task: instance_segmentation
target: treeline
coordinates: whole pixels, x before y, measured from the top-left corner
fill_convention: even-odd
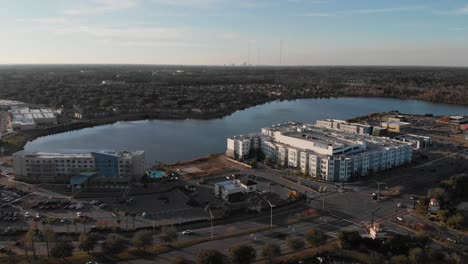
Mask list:
[[[165,66],[78,66],[54,66],[4,67],[0,68],[0,93],[3,99],[18,100],[33,104],[39,104],[62,108],[70,112],[75,111],[74,106],[79,108],[86,117],[92,119],[127,114],[150,114],[184,117],[202,114],[220,113],[224,115],[244,108],[274,100],[347,96],[372,97],[389,97],[415,99],[443,103],[468,104],[468,70],[461,68],[422,68],[400,67],[199,67]]]

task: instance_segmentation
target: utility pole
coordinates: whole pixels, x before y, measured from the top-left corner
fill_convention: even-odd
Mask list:
[[[280,61],[280,65],[282,65],[282,50],[283,42],[284,41],[280,40],[280,59],[279,57]]]
[[[251,44],[249,39],[248,44],[248,55],[247,66],[251,65],[250,64],[250,46]]]
[[[266,200],[268,203],[270,207],[270,226],[272,229],[273,225],[273,215],[272,211],[273,213],[273,207],[276,205],[273,205],[270,201],[266,199]]]
[[[214,238],[213,227],[213,215],[211,209],[209,209],[210,216],[211,228],[211,240],[215,239]]]
[[[258,48],[257,51],[257,66],[261,65],[260,64],[260,48]]]

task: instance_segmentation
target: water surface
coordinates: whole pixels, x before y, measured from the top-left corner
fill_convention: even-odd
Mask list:
[[[435,115],[468,115],[468,107],[453,105],[428,103],[420,101],[379,98],[334,98],[332,99],[304,99],[291,101],[273,102],[238,111],[229,116],[220,119],[206,120],[151,120],[122,122],[58,134],[40,138],[26,144],[25,149],[31,151],[42,151],[73,152],[99,149],[118,150],[145,150],[147,162],[160,161],[170,163],[194,158],[214,153],[222,153],[226,149],[226,137],[243,133],[258,132],[260,128],[290,121],[312,123],[318,119],[329,118],[346,119],[367,114],[371,112],[380,112],[394,110],[398,110],[403,113],[420,114],[431,113]]]

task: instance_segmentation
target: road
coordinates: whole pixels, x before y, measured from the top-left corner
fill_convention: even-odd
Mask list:
[[[155,259],[150,261],[146,260],[139,260],[120,262],[123,263],[132,263],[136,264],[151,263],[167,263],[172,259],[179,256],[189,259],[195,259],[198,253],[206,248],[215,249],[227,254],[230,247],[238,244],[249,245],[256,249],[257,256],[261,256],[261,250],[263,245],[269,242],[279,244],[283,253],[291,252],[286,243],[286,236],[293,236],[303,238],[307,231],[312,228],[317,228],[325,233],[331,238],[336,238],[337,234],[340,230],[357,230],[364,233],[361,228],[347,221],[333,217],[327,216],[319,217],[295,224],[281,226],[252,234],[244,235],[226,239],[205,242],[179,250],[175,250],[162,254]],[[246,229],[252,229],[260,226],[251,222],[245,222],[240,224]],[[222,226],[214,227],[217,233],[223,232],[232,228],[232,224],[228,226]],[[205,228],[194,230],[195,234],[209,234],[209,229]]]

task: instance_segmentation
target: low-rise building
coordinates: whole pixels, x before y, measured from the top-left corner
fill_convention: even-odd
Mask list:
[[[401,141],[410,143],[413,148],[414,149],[418,150],[419,149],[424,149],[428,148],[433,145],[432,144],[432,138],[430,137],[418,135],[410,134],[403,134],[405,135],[400,135],[394,138]]]
[[[10,111],[11,115],[11,125],[13,129],[25,130],[36,129],[37,125],[50,124],[56,124],[57,122],[56,112],[50,109],[43,108],[41,109],[31,109],[27,107],[12,107]]]
[[[144,151],[127,152],[129,151],[114,152],[98,151],[96,152],[76,154],[32,152],[21,151],[13,154],[13,168],[16,179],[31,182],[48,182],[52,183],[59,182],[63,183],[67,182],[73,177],[83,173],[96,172],[98,180],[117,182],[127,182],[135,178],[140,178],[146,173]]]
[[[356,123],[350,123],[346,121],[342,120],[330,119],[326,119],[322,120],[317,120],[316,122],[316,126],[319,127],[339,130],[350,133],[354,133],[370,135],[372,134],[372,129],[373,127],[369,125]]]
[[[402,132],[411,125],[410,123],[406,122],[399,121],[392,119],[388,119],[390,120],[381,123],[381,126],[387,129],[388,131],[393,132],[399,133]]]
[[[428,214],[433,215],[437,215],[437,214],[440,209],[440,204],[438,200],[434,198],[431,198],[428,207]]]
[[[250,180],[243,181],[236,179],[215,183],[214,190],[215,196],[227,201],[232,202],[243,200],[245,194],[256,191],[257,182]]]

